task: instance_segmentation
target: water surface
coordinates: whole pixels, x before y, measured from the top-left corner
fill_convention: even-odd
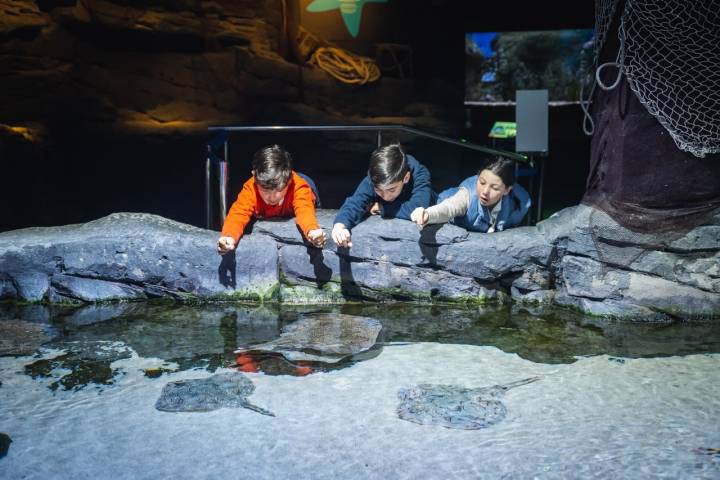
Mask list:
[[[720,427],[720,325],[701,321],[672,324],[642,324],[611,322],[558,309],[536,310],[513,307],[454,308],[446,306],[368,305],[287,307],[216,304],[205,306],[139,303],[70,308],[1,305],[0,321],[23,321],[41,326],[48,339],[34,355],[0,357],[0,430],[12,439],[7,455],[0,462],[4,478],[302,478],[718,478],[720,474]],[[257,388],[248,400],[276,413],[274,418],[243,409],[224,409],[203,413],[170,413],[158,411],[153,407],[165,383],[238,369],[235,348],[276,339],[284,325],[316,312],[339,312],[376,318],[382,322],[381,342],[372,351],[334,367],[292,364],[277,357],[255,358],[254,369],[244,369]],[[536,375],[542,380],[510,391],[504,399],[509,415],[500,423],[481,430],[463,431],[414,424],[397,418],[397,390],[425,382],[477,387],[506,383]]]

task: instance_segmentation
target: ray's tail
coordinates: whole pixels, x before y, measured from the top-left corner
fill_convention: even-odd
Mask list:
[[[506,391],[512,388],[513,388],[531,383],[540,380],[540,376],[534,376],[536,377],[531,377],[513,382],[500,386],[500,389],[501,387],[503,391]]]
[[[273,413],[269,411],[255,405],[248,403],[243,407],[264,415],[271,416],[275,417],[276,415]]]

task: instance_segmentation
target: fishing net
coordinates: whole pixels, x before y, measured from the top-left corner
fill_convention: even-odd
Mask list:
[[[700,157],[710,153],[720,152],[720,0],[686,2],[681,0],[661,2],[654,0],[633,0],[628,2],[623,13],[620,34],[622,46],[620,50],[620,63],[632,89],[651,114],[666,128],[679,148]]]
[[[607,213],[618,227],[644,234],[662,234],[665,241],[650,241],[660,249],[669,240],[702,223],[717,212],[720,207],[720,55],[720,0],[704,0],[696,2],[635,0],[596,0],[596,57],[591,79],[584,86],[588,96],[580,103],[587,113],[584,128],[592,136],[590,170],[583,202]],[[600,214],[590,219],[594,231],[612,228]]]
[[[679,148],[699,157],[720,151],[720,0],[709,0],[688,2],[677,0],[658,2],[654,0],[597,0],[596,5],[596,36],[595,53],[597,59],[608,35],[612,21],[621,3],[624,7],[619,15],[617,32],[620,43],[616,59],[596,66],[595,79],[602,89],[611,89],[617,87],[623,74],[633,91],[645,107],[667,130]],[[616,68],[617,76],[609,86],[601,80],[600,73],[604,68]]]

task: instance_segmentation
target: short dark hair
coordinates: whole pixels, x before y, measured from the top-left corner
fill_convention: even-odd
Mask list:
[[[371,155],[368,171],[368,174],[374,187],[402,181],[405,175],[409,170],[406,154],[399,143],[397,143],[377,148]]]
[[[284,187],[289,181],[292,169],[292,156],[282,147],[276,144],[271,146],[260,149],[253,155],[252,166],[256,183],[261,187],[265,189],[276,189]]]
[[[499,177],[502,180],[506,187],[511,187],[515,182],[515,161],[503,156],[498,156],[487,162],[485,166],[478,171],[478,175],[484,170],[488,170]]]

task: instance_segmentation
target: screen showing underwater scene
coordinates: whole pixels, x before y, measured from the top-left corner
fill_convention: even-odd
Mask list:
[[[465,104],[492,104],[514,102],[516,90],[533,89],[548,89],[550,103],[578,102],[580,94],[581,80],[586,76],[593,61],[593,29],[568,29],[562,30],[511,32],[475,32],[466,34],[465,49]]]

